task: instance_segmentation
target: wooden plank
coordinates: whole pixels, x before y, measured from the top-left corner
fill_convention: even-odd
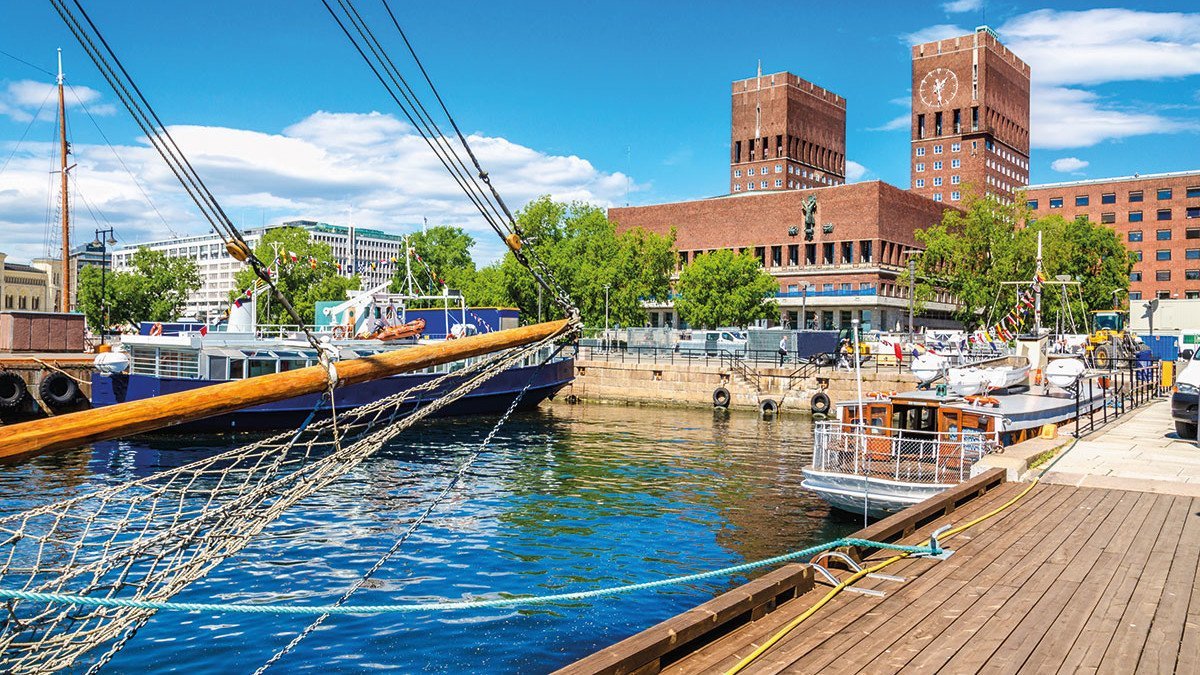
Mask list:
[[[1136,578],[1129,576],[1140,572],[1149,556],[1149,552],[1157,538],[1159,524],[1163,522],[1175,497],[1167,495],[1152,495],[1154,502],[1144,524],[1127,546],[1111,547],[1105,549],[1124,553],[1118,564],[1113,577],[1101,599],[1088,618],[1072,648],[1059,660],[1059,672],[1076,672],[1083,668],[1096,669],[1116,629],[1121,613],[1136,585]]]
[[[779,596],[791,597],[805,593],[813,587],[812,571],[805,566],[793,564],[780,568],[684,613],[680,614],[557,671],[561,675],[585,673],[621,674],[637,671],[658,672],[663,656],[704,638],[706,634],[721,631],[725,624],[740,617],[745,617],[764,604],[774,604]]]
[[[867,657],[881,653],[897,637],[905,634],[926,620],[932,611],[966,583],[975,574],[971,569],[983,560],[974,556],[978,550],[1008,550],[1025,538],[1039,521],[1064,503],[1071,495],[1056,486],[1042,486],[1030,495],[1033,499],[1023,504],[1031,513],[1017,513],[1016,506],[993,519],[1003,532],[1002,536],[985,545],[968,540],[957,544],[960,548],[948,561],[941,562],[875,607],[860,620],[814,649],[804,649],[803,643],[782,645],[774,654],[765,654],[768,664],[763,667],[770,672],[790,671],[811,672],[834,666],[853,668],[845,659],[862,654]]]
[[[218,415],[249,407],[325,391],[329,387],[327,371],[319,365],[306,368],[222,383],[193,390],[72,413],[5,427],[5,432],[0,438],[0,459],[11,460],[43,452],[76,447],[86,443],[132,435]],[[472,336],[461,339],[391,351],[369,357],[338,362],[336,368],[339,385],[359,383],[529,344],[562,332],[568,327],[568,321],[562,320]]]
[[[988,671],[1008,672],[1026,666],[1031,654],[1039,650],[1053,658],[1069,649],[1108,580],[1103,577],[1098,589],[1091,587],[1094,572],[1110,571],[1114,564],[1114,553],[1104,551],[1108,542],[1126,532],[1132,537],[1149,511],[1149,501],[1139,513],[1137,507],[1142,497],[1140,493],[1114,492],[1120,500],[1086,544],[1079,549],[1053,586],[1021,620],[985,666]],[[1078,601],[1076,621],[1072,623],[1069,605]],[[1048,669],[1054,666],[1046,662],[1042,667]]]
[[[1137,578],[1137,584],[1132,595],[1124,608],[1117,629],[1100,662],[1101,668],[1117,667],[1124,669],[1137,662],[1140,657],[1160,602],[1171,566],[1176,556],[1191,499],[1177,497],[1174,502],[1145,567],[1139,572],[1134,573]]]
[[[1174,672],[1179,658],[1184,629],[1188,619],[1188,608],[1191,603],[1200,602],[1200,594],[1194,592],[1197,570],[1200,566],[1200,515],[1197,511],[1200,500],[1193,499],[1182,503],[1184,523],[1177,550],[1170,564],[1170,569],[1161,600],[1156,608],[1150,631],[1139,660],[1139,669],[1149,672]]]
[[[762,620],[747,625],[691,654],[663,673],[703,672],[727,669],[776,632],[779,628],[792,620],[828,591],[828,587],[818,586],[812,593],[800,599],[790,601]],[[836,599],[822,610],[819,625],[821,632],[835,633],[837,628],[851,622],[867,610],[869,602],[841,603]],[[993,489],[951,514],[953,518],[964,520],[1001,504],[1021,489],[1020,485],[1010,484],[1001,489]],[[897,592],[901,587],[894,582],[866,578],[855,585],[860,588],[876,588],[889,593]],[[930,531],[948,517],[921,528]],[[843,610],[851,607],[855,610],[852,615],[844,615]],[[984,535],[985,529],[981,524],[979,532]],[[908,543],[918,543],[913,536]],[[856,598],[845,593],[842,598]],[[859,536],[866,531],[861,531],[853,536]],[[943,565],[947,562],[939,562],[935,565]]]
[[[1189,674],[1194,675],[1200,674],[1200,569],[1193,569],[1194,575],[1191,585],[1190,596],[1175,671],[1177,675]],[[1193,499],[1188,513],[1194,514],[1188,520],[1194,523],[1195,519],[1200,519],[1200,498]]]
[[[870,650],[856,649],[852,665],[867,666],[870,660],[878,658],[878,669],[891,672],[905,667],[930,673],[955,656],[966,642],[977,636],[976,632],[1028,577],[1032,575],[1060,543],[1075,534],[1075,527],[1058,527],[1062,514],[1084,510],[1091,516],[1101,508],[1104,494],[1100,492],[1056,489],[1065,499],[1060,506],[1049,510],[1018,541],[1002,549],[964,550],[962,554],[971,556],[973,564],[963,568],[957,576],[963,587],[961,592],[934,598],[927,616],[915,629],[884,645],[873,645]],[[1031,516],[1032,509],[1019,506],[1018,516]]]

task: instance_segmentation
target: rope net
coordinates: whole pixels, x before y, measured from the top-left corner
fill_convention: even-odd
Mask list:
[[[452,364],[448,373],[370,404],[317,420],[318,405],[300,428],[150,476],[0,519],[0,587],[27,591],[69,593],[93,597],[162,601],[170,598],[241,549],[287,509],[358,466],[405,429],[457,401],[500,372],[513,366],[545,364],[555,353],[551,343],[560,336],[553,335],[530,345]],[[90,672],[104,666],[155,612],[145,609],[122,607],[82,607],[15,599],[6,601],[0,637],[0,663],[6,672],[42,672],[66,668],[103,646]]]

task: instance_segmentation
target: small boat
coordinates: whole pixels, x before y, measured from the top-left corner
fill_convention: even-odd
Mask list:
[[[995,359],[984,361],[968,366],[950,368],[947,374],[947,383],[954,392],[960,396],[970,396],[984,394],[994,390],[1008,390],[1028,383],[1030,367],[1028,357],[1010,355]]]
[[[913,359],[910,369],[921,385],[926,385],[945,375],[949,367],[949,359],[942,355],[932,352],[926,352]]]
[[[1068,389],[1074,385],[1087,368],[1086,364],[1080,358],[1051,358],[1048,363],[1044,372],[1046,380],[1051,384],[1062,389]]]

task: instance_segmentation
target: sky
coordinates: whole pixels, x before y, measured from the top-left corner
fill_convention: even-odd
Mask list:
[[[1200,169],[1200,14],[1195,3],[1143,1],[1125,6],[951,0],[944,2],[776,3],[769,12],[751,11],[743,2],[589,2],[424,3],[391,1],[394,11],[497,188],[514,209],[542,194],[604,206],[686,200],[724,194],[728,188],[730,82],[762,72],[789,71],[846,97],[848,180],[881,180],[907,188],[911,67],[908,45],[989,26],[1032,67],[1032,183]],[[503,247],[477,215],[317,0],[208,0],[202,3],[80,0],[225,210],[241,228],[301,217],[405,233],[429,223],[463,226],[477,238],[476,258],[483,263],[498,257]],[[48,3],[0,0],[0,249],[15,261],[44,255],[55,227],[53,75],[57,47],[63,50],[73,168],[74,241],[92,240],[95,228],[112,226],[122,244],[206,232],[207,226]],[[403,71],[415,73],[378,0],[355,0]]]

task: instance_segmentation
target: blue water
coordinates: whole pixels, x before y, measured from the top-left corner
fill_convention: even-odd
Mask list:
[[[802,466],[811,458],[811,421],[802,417],[763,422],[754,415],[718,411],[556,404],[513,418],[455,491],[367,586],[352,597],[352,604],[416,602],[471,598],[491,591],[541,595],[655,580],[765,558],[845,535],[857,527],[799,488]],[[414,429],[339,481],[292,508],[246,548],[174,598],[186,602],[262,602],[330,603],[379,558],[442,487],[462,460],[486,434],[493,420],[447,419]],[[269,672],[347,673],[364,671],[529,673],[553,670],[707,600],[745,580],[744,576],[570,604],[534,608],[332,617]],[[160,613],[140,630],[105,672],[250,673],[306,626],[312,617]],[[246,437],[162,437],[107,443],[6,468],[0,478],[0,513],[8,513],[180,464],[246,442]]]

